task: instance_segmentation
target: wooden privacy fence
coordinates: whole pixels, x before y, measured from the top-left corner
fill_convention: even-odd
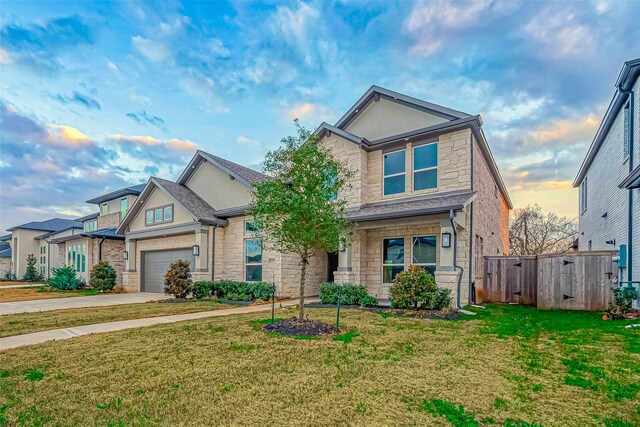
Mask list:
[[[476,302],[490,302],[513,303],[536,306],[542,309],[601,310],[607,308],[611,298],[611,289],[614,285],[613,278],[618,275],[617,265],[611,258],[619,253],[615,251],[590,251],[586,252],[571,252],[556,254],[546,254],[534,256],[519,256],[485,257],[483,282],[476,290]]]

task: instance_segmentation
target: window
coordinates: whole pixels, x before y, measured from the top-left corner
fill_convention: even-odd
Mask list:
[[[624,123],[623,130],[623,158],[626,160],[629,156],[629,152],[630,146],[629,142],[630,134],[630,110],[629,103],[627,103],[623,111],[623,119]]]
[[[126,215],[128,207],[128,198],[126,197],[120,199],[120,219],[122,220]]]
[[[414,148],[413,168],[414,178],[414,191],[435,188],[437,187],[437,167],[438,163],[437,142],[419,146]]]
[[[254,239],[245,239],[245,281],[262,281],[262,239],[254,238]]]
[[[80,272],[82,273],[86,272],[86,247],[85,243],[80,245],[73,245],[67,247],[67,265],[73,266],[76,272]]]
[[[413,237],[412,248],[412,263],[415,265],[419,265],[432,274],[435,275],[436,265],[436,236],[421,236],[417,237]]]
[[[44,275],[46,271],[46,246],[41,246],[40,249],[40,272],[43,276]]]
[[[392,283],[396,275],[404,270],[404,238],[383,239],[383,283]]]
[[[394,152],[383,154],[384,183],[383,188],[384,195],[388,195],[402,193],[405,191],[405,150],[396,151]]]
[[[583,214],[587,209],[587,179],[586,176],[580,186],[580,194],[581,214]]]
[[[245,233],[248,234],[254,234],[257,232],[261,231],[258,227],[254,221],[245,221]]]
[[[104,203],[100,205],[100,215],[106,215],[109,213],[108,204],[109,203]]]
[[[145,225],[152,225],[173,222],[173,206],[171,203],[170,205],[166,205],[149,209],[145,211]]]
[[[85,222],[84,225],[84,230],[85,232],[89,232],[96,231],[97,229],[97,219],[93,219],[95,220],[90,220]]]

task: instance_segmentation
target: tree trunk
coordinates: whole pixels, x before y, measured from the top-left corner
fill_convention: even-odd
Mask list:
[[[300,286],[299,312],[298,320],[303,322],[304,318],[304,301],[305,291],[306,273],[306,269],[308,262],[307,257],[301,257],[302,259]]]

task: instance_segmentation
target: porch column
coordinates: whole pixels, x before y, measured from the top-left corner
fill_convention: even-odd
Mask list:
[[[125,272],[136,272],[136,241],[132,240],[126,239],[125,244],[125,250],[128,254],[128,258],[125,261]]]
[[[208,270],[208,230],[204,229],[196,230],[195,237],[195,245],[199,245],[199,256],[195,256],[195,261],[194,272],[207,272]]]

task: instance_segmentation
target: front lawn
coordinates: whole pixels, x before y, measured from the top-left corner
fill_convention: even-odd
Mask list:
[[[192,301],[180,303],[169,303],[153,302],[112,306],[79,308],[30,313],[24,313],[0,316],[0,338],[9,336],[25,334],[53,329],[73,327],[83,325],[141,318],[217,310],[233,307],[213,301]]]
[[[347,336],[304,340],[285,337],[259,330],[266,313],[199,320],[83,337],[0,352],[0,415],[8,424],[128,426],[153,425],[301,425],[327,426],[342,425],[571,426],[640,426],[640,334],[623,326],[632,322],[603,322],[599,313],[547,312],[516,306],[492,306],[470,320],[431,320],[391,317],[360,310],[343,310],[341,327],[349,332]],[[309,309],[310,318],[332,323],[336,310]],[[295,314],[295,309],[278,309],[277,317],[286,318]]]
[[[90,296],[99,294],[98,290],[91,289],[65,290],[60,290],[44,285],[43,286],[33,287],[9,288],[0,288],[0,302],[13,302],[44,299],[83,296]]]

